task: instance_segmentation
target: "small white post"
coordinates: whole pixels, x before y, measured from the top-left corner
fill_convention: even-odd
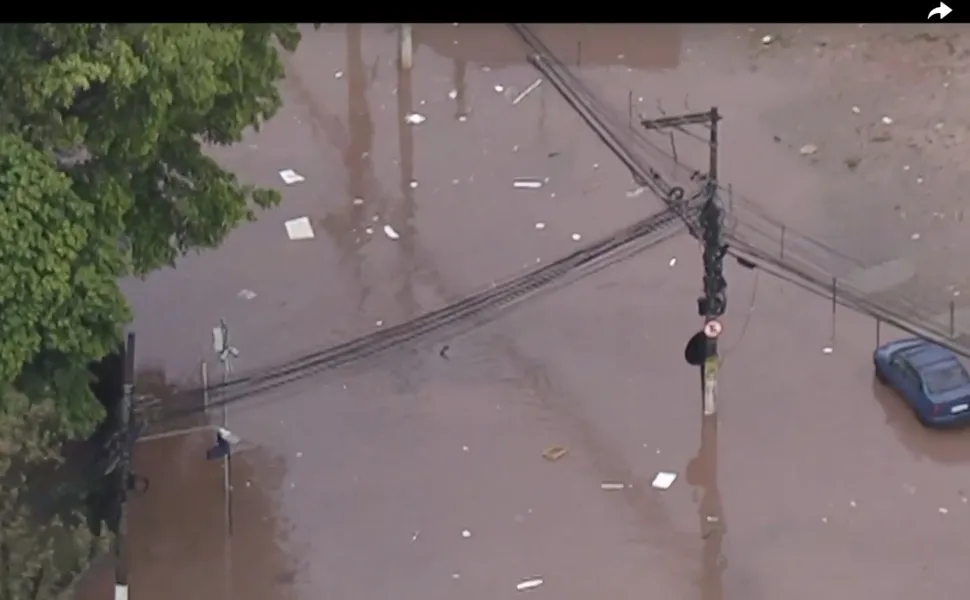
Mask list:
[[[405,70],[410,70],[413,63],[413,55],[412,28],[410,24],[402,24],[400,28],[400,54],[401,68]]]

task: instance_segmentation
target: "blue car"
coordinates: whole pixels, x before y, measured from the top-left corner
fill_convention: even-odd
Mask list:
[[[927,426],[953,424],[970,419],[970,376],[960,360],[953,352],[939,345],[920,338],[911,338],[888,343],[876,349],[873,357],[876,376],[881,382],[893,388],[902,396],[921,422]]]

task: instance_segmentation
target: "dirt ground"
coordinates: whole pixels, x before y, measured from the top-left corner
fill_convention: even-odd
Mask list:
[[[970,548],[958,525],[967,519],[968,436],[922,431],[894,398],[872,382],[870,360],[877,329],[870,319],[839,311],[833,341],[830,305],[787,285],[730,264],[719,429],[701,436],[696,373],[682,362],[682,345],[696,328],[700,270],[698,245],[684,235],[456,339],[438,340],[307,381],[230,408],[229,425],[251,448],[233,460],[233,537],[226,539],[222,470],[203,458],[207,435],[143,443],[136,455],[153,488],[133,506],[132,593],[138,597],[329,598],[504,598],[518,594],[516,583],[543,578],[528,594],[561,598],[664,596],[685,599],[908,598],[919,593],[955,597],[966,585],[961,559]],[[415,26],[416,62],[409,77],[396,72],[396,34],[382,26],[329,26],[308,35],[288,64],[284,109],[261,133],[215,154],[248,181],[282,188],[284,205],[234,233],[225,246],[127,287],[135,309],[141,367],[175,382],[197,382],[200,358],[220,377],[209,334],[221,317],[230,324],[239,373],[395,324],[542,263],[659,209],[647,195],[632,197],[630,176],[547,84],[516,100],[538,78],[513,36],[501,26]],[[961,61],[956,37],[913,38],[912,31],[850,27],[591,27],[578,33],[541,25],[539,32],[564,59],[573,51],[577,70],[619,113],[697,110],[717,104],[724,113],[723,179],[781,219],[873,264],[902,256],[947,299],[963,276],[944,260],[960,244],[958,217],[933,217],[945,185],[959,186],[957,161],[938,145],[956,142],[964,126],[954,114]],[[308,215],[317,235],[312,240],[288,241],[283,221]],[[684,140],[677,148],[681,163],[702,160],[704,148]],[[649,484],[660,469],[679,474],[669,491],[654,490]],[[284,187],[277,172],[290,167],[307,179]],[[538,178],[541,189],[514,189],[515,178]],[[557,462],[541,457],[552,444],[569,449]],[[658,142],[656,162],[676,170]],[[405,121],[412,111],[427,118],[416,126]],[[601,490],[602,483],[624,483],[623,490]],[[935,77],[951,86],[921,87]]]

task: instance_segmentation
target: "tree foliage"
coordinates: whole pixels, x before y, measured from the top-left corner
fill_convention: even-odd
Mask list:
[[[88,529],[81,511],[80,493],[71,493],[63,482],[69,480],[60,468],[65,465],[60,453],[62,437],[57,434],[59,421],[54,401],[33,401],[5,386],[0,392],[0,488],[3,492],[0,496],[0,600],[42,600],[54,597],[72,577],[88,566],[94,550],[105,547],[104,540],[95,537]]]
[[[0,27],[0,207],[0,382],[15,381],[26,390],[53,394],[68,418],[89,423],[98,405],[80,397],[83,366],[115,348],[130,313],[117,281],[124,276],[148,274],[192,249],[216,247],[236,225],[278,201],[276,193],[244,185],[205,154],[205,144],[230,144],[239,140],[245,130],[269,119],[281,105],[275,83],[284,75],[278,48],[293,50],[300,39],[294,24],[90,24],[11,24]]]

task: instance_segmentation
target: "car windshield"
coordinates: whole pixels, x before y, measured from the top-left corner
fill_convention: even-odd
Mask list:
[[[970,377],[960,363],[951,363],[928,371],[923,373],[923,378],[928,392],[932,394],[938,394],[952,391],[964,386],[970,384]]]

